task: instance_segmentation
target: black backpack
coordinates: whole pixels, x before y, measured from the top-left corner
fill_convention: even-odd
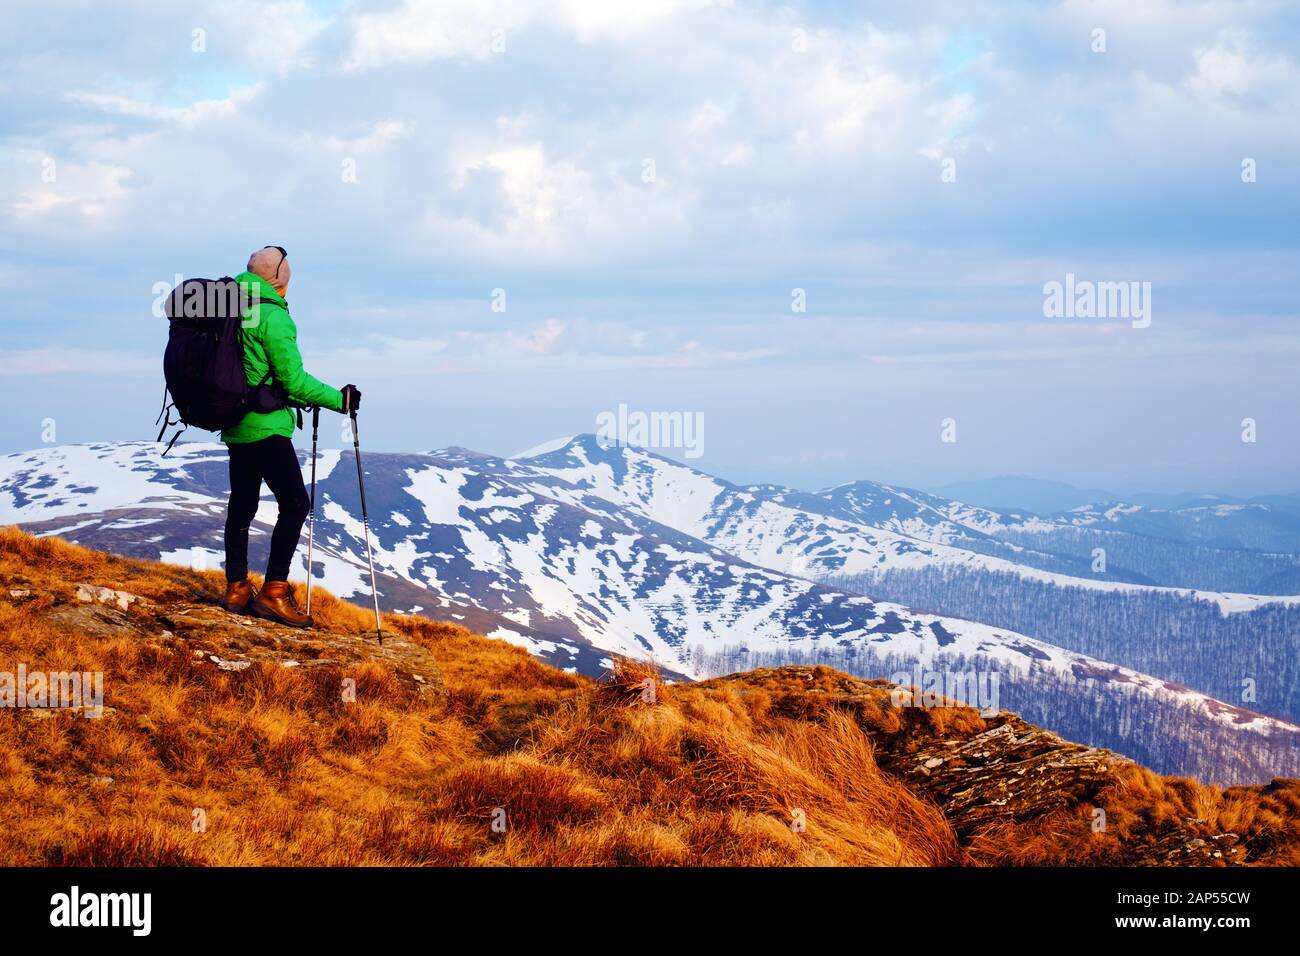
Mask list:
[[[286,407],[283,390],[270,383],[270,370],[256,386],[248,385],[243,362],[243,317],[256,303],[280,304],[272,299],[252,297],[236,280],[228,276],[217,280],[188,279],[179,284],[167,299],[166,312],[170,328],[163,364],[166,383],[163,407],[156,422],[162,421],[158,442],[171,425],[183,425],[166,445],[165,456],[187,426],[217,431],[236,425],[251,409],[264,412]],[[174,408],[179,418],[173,421],[168,413]]]

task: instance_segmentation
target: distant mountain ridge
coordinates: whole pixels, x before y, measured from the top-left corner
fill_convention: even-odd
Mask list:
[[[1068,511],[1105,505],[1126,504],[1161,510],[1176,510],[1225,504],[1259,504],[1292,514],[1300,514],[1300,493],[1241,496],[1217,492],[1194,491],[1175,493],[1141,492],[1122,493],[1096,488],[1082,488],[1057,480],[1008,475],[989,478],[949,482],[928,487],[931,493],[997,511],[1025,511],[1045,517],[1052,517]]]
[[[1203,579],[1188,583],[1157,578],[1114,561],[1094,572],[1092,551],[1056,550],[1034,545],[1063,532],[1075,536],[1082,530],[1113,533],[1112,542],[1161,540],[1181,549],[1177,526],[1157,517],[1147,521],[1155,535],[1126,530],[1149,512],[1136,506],[1072,512],[1048,519],[1026,512],[993,511],[916,490],[863,480],[812,493],[770,484],[738,486],[652,452],[623,447],[607,448],[589,434],[526,459],[504,459],[516,473],[522,466],[574,483],[611,503],[694,536],[748,555],[762,566],[783,570],[801,568],[814,574],[858,574],[885,566],[895,570],[915,563],[972,565],[1045,580],[1041,572],[1071,576],[1070,586],[1106,589],[1129,584],[1197,591],[1231,611],[1257,606],[1248,589],[1224,589],[1201,581],[1212,579],[1214,571],[1200,568]],[[1278,521],[1292,547],[1282,552],[1262,551],[1255,557],[1263,573],[1300,568],[1300,522]],[[765,523],[786,521],[790,512],[802,514],[801,522],[817,524],[817,535],[801,534],[799,527],[776,536]],[[1199,517],[1209,523],[1235,524],[1241,512],[1224,509]],[[502,474],[501,459],[476,455],[476,459]],[[1297,591],[1269,595],[1282,603],[1293,603]]]
[[[1043,516],[1048,516],[1089,504],[1115,500],[1122,497],[1106,490],[1078,488],[1065,482],[1021,476],[1000,476],[991,478],[950,482],[938,485],[930,489],[934,494],[994,510],[1022,510]]]

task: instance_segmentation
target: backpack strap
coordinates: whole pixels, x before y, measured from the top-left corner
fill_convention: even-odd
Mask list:
[[[161,442],[167,429],[175,425],[182,425],[168,443],[162,454],[164,458],[186,427],[180,419],[174,420],[170,419],[170,411],[175,410],[175,402],[168,402],[168,391],[165,385],[163,400],[163,406],[155,421],[156,425],[162,422],[156,441]]]
[[[165,384],[161,410],[155,420],[155,425],[163,422],[158,438],[155,440],[161,441],[162,435],[166,428],[173,424],[169,419],[168,411],[175,407],[173,402],[168,401],[169,392]],[[166,417],[167,421],[163,421]]]
[[[284,309],[287,313],[287,301],[281,301],[265,297],[259,297],[252,300],[252,305],[269,305]],[[294,407],[296,414],[296,426],[298,430],[303,430],[303,415],[301,406],[291,406],[286,402],[284,408]],[[266,384],[268,379],[272,379],[272,384],[275,384],[269,367],[267,372],[249,394]]]
[[[270,305],[285,309],[287,313],[287,303],[279,301],[266,297],[259,297],[251,300],[252,305]],[[261,388],[270,379],[273,386],[275,383],[268,362],[268,371],[257,384],[249,392],[250,397],[256,390]],[[301,412],[299,412],[298,421],[298,428],[302,429]],[[240,334],[242,335],[244,331],[241,324]]]
[[[245,413],[252,411],[251,407],[258,390],[267,384],[268,380],[272,379],[272,373],[269,367],[267,371],[262,377],[257,384],[250,387],[244,397],[243,406]]]
[[[161,457],[165,457],[174,445],[180,436],[186,429],[187,426],[182,425],[182,426],[170,440],[164,450]]]

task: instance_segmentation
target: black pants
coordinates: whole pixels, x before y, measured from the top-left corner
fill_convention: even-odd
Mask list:
[[[257,511],[263,480],[270,489],[278,502],[279,514],[273,531],[266,575],[266,581],[287,581],[289,570],[310,505],[296,452],[290,439],[282,436],[272,436],[256,442],[229,445],[229,474],[231,490],[225,527],[226,577],[231,583],[247,577],[249,528]]]

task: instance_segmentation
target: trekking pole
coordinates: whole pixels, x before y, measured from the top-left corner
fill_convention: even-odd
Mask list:
[[[306,605],[306,614],[310,617],[311,607],[311,591],[313,572],[314,527],[317,471],[317,450],[320,409],[318,405],[313,408],[312,419],[312,452],[311,475],[311,488],[309,518],[309,544],[307,566]]]
[[[369,571],[372,584],[372,597],[375,615],[376,631],[379,642],[382,646],[382,632],[380,612],[377,597],[377,591],[372,553],[369,539],[368,518],[364,487],[364,483],[357,425],[357,413],[354,408],[350,414],[363,520],[363,525]]]

